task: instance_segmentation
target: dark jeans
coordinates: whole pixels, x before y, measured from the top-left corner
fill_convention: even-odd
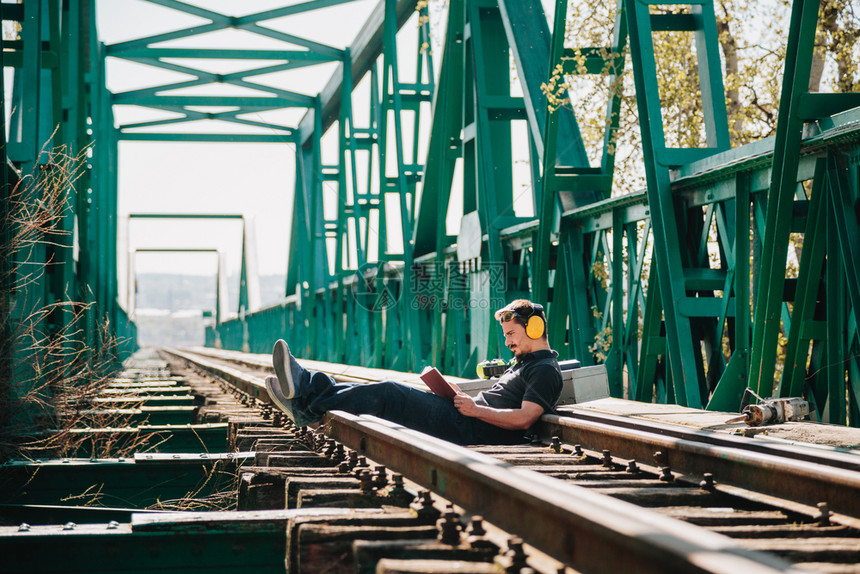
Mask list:
[[[324,373],[311,371],[309,383],[298,399],[300,407],[313,418],[319,418],[328,410],[341,410],[355,415],[370,414],[457,444],[514,444],[526,442],[525,431],[504,429],[477,419],[460,414],[451,402],[430,392],[423,391],[395,381],[362,384],[337,382]]]

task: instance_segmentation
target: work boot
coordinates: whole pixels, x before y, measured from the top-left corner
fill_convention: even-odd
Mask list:
[[[286,413],[289,418],[294,422],[297,427],[307,426],[318,421],[316,419],[308,416],[300,407],[296,399],[287,399],[282,391],[282,386],[278,378],[273,376],[267,376],[265,382],[266,389],[271,400],[276,406]]]
[[[301,396],[301,388],[306,381],[308,372],[296,360],[294,356],[290,353],[288,345],[283,339],[279,339],[274,345],[273,354],[273,364],[282,395],[286,399],[293,399]]]

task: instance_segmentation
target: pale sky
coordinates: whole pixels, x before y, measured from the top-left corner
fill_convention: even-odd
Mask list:
[[[225,252],[229,273],[239,273],[241,250],[241,223],[237,221],[128,221],[128,213],[237,213],[255,218],[260,274],[285,274],[294,178],[294,151],[290,144],[123,142],[119,144],[119,196],[120,254],[143,248],[214,248]],[[183,28],[204,21],[169,9],[136,0],[98,0],[97,7],[99,38],[108,44]],[[365,0],[303,15],[267,21],[263,25],[342,48],[350,43],[377,0]],[[189,78],[185,75],[111,58],[107,60],[108,88],[115,93]],[[217,268],[212,254],[171,255],[138,253],[135,266],[137,272],[157,272],[214,275]],[[291,49],[295,47],[252,33],[230,30],[163,44],[172,47],[198,47]],[[260,78],[259,82],[313,95],[328,81],[335,65],[331,63]],[[194,5],[236,16],[288,5],[284,0],[256,0],[249,2],[197,0]],[[252,132],[257,129],[210,121],[156,129],[199,132]],[[151,110],[125,106],[114,108],[118,124],[171,116]],[[259,67],[259,62],[242,62],[219,68],[217,62],[177,62],[217,73]],[[188,90],[176,93],[208,95],[260,95],[254,91],[232,86],[220,86],[196,91]],[[304,114],[304,109],[285,110],[277,119],[295,126]],[[127,257],[120,256],[120,292],[125,293]]]
[[[218,249],[225,254],[228,273],[237,274],[241,264],[241,223],[237,221],[128,220],[129,213],[225,213],[251,215],[255,221],[259,272],[263,275],[285,274],[294,185],[294,152],[290,144],[125,142],[119,143],[119,268],[120,292],[125,303],[129,257],[135,257],[135,272],[215,275],[217,263],[212,254],[152,254],[122,255],[146,248]],[[100,40],[107,45],[201,24],[207,21],[139,0],[96,0]],[[343,49],[349,45],[379,0],[361,0],[306,14],[265,21],[262,25]],[[114,93],[189,79],[191,76],[109,57],[107,64],[107,87]],[[291,49],[295,46],[244,31],[226,30],[162,44],[157,47],[195,47]],[[248,79],[314,96],[331,76],[336,64],[330,63]],[[194,0],[188,3],[229,15],[243,15],[303,2],[299,0],[256,0],[238,3],[233,0]],[[414,81],[414,55],[417,45],[417,20],[414,15],[398,35],[402,82]],[[141,131],[250,132],[258,128],[208,121],[147,129]],[[169,113],[129,106],[114,106],[117,124],[172,117]],[[222,74],[262,66],[257,62],[221,63],[201,60],[175,61],[179,64]],[[222,85],[173,91],[185,95],[261,95],[252,89]],[[369,104],[366,86],[369,75],[353,94],[353,106],[358,127],[364,125]],[[306,110],[292,109],[255,118],[296,125]],[[453,193],[448,218],[449,231],[456,234],[461,210]],[[431,3],[431,22],[436,30],[444,30],[443,16],[437,8],[448,4],[439,0]],[[324,146],[324,163],[336,163],[336,145]],[[439,69],[441,38],[434,38],[434,64]],[[515,139],[526,143],[525,125],[514,127]],[[528,166],[514,165],[519,179],[528,180]],[[336,132],[330,129],[325,139],[336,143]],[[528,157],[525,143],[519,156]],[[532,210],[529,202],[523,215]]]

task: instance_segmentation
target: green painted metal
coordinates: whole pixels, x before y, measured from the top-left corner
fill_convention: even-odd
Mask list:
[[[577,227],[566,224],[562,217],[563,212],[587,205],[596,205],[610,196],[614,159],[614,135],[618,122],[621,93],[616,91],[607,98],[607,121],[600,167],[591,168],[576,125],[571,112],[566,106],[558,107],[546,117],[543,163],[544,167],[540,194],[535,194],[536,205],[540,205],[538,234],[535,240],[532,292],[537,300],[550,299],[549,322],[555,326],[554,341],[566,337],[568,343],[560,348],[569,356],[581,357],[585,364],[592,364],[593,347],[599,332],[604,342],[615,341],[610,348],[613,379],[621,387],[621,337],[611,338],[613,326],[618,321],[617,331],[621,331],[621,309],[619,296],[605,297],[603,285],[598,286],[589,279],[595,264],[605,271],[603,256],[607,252],[604,235],[589,245]],[[581,70],[573,64],[579,54],[588,54],[585,74],[608,74],[610,83],[614,84],[623,67],[623,55],[627,43],[626,21],[623,5],[619,3],[612,39],[612,47],[601,49],[589,47],[564,49],[562,41],[568,6],[565,2],[556,2],[553,39],[549,70],[561,66],[564,75],[581,74]],[[623,235],[615,233],[612,242],[617,246],[623,242]],[[550,262],[554,250],[557,262],[553,278]],[[610,225],[619,230],[625,225],[620,221]],[[618,276],[619,256],[612,267]],[[583,266],[586,258],[592,258],[592,265]],[[569,317],[569,332],[565,333],[564,325]],[[594,297],[591,306],[586,302]]]
[[[465,40],[466,62],[464,86],[468,86],[472,94],[471,102],[467,96],[463,127],[464,215],[477,210],[481,233],[487,237],[477,262],[462,261],[467,264],[478,263],[468,274],[469,283],[468,302],[486,300],[490,311],[505,305],[505,285],[491,279],[492,267],[505,264],[500,238],[501,229],[514,222],[512,173],[508,168],[512,163],[510,119],[523,117],[523,103],[510,96],[508,73],[510,50],[501,15],[496,3],[468,2],[466,6],[466,23],[469,33]],[[472,373],[478,360],[501,355],[497,324],[480,320],[488,315],[470,312],[467,316],[470,324],[470,359],[463,371]]]
[[[817,294],[827,251],[825,244],[828,239],[827,227],[826,193],[824,187],[824,172],[827,161],[822,157],[816,161],[814,184],[810,193],[809,208],[804,236],[807,240],[801,255],[800,266],[792,316],[792,321],[795,326],[789,333],[786,350],[786,363],[787,369],[783,380],[787,387],[779,393],[784,396],[800,396],[803,392],[803,381],[806,376],[806,357],[812,337]]]
[[[110,219],[102,216],[110,205],[110,187],[92,186],[100,176],[100,157],[109,158],[110,123],[96,135],[86,123],[101,93],[95,36],[80,34],[94,25],[94,2],[85,1],[70,3],[57,0],[32,0],[0,7],[7,34],[20,24],[19,38],[3,40],[3,70],[14,69],[11,86],[4,86],[1,96],[13,114],[3,117],[3,186],[0,195],[4,213],[50,214],[50,226],[40,225],[30,244],[3,253],[2,278],[3,368],[0,384],[13,403],[38,388],[42,399],[49,394],[49,384],[81,368],[121,359],[134,349],[134,327],[115,300],[116,267],[105,253],[115,249],[116,235]],[[83,155],[98,135],[101,146],[93,149],[93,169],[83,168]],[[5,247],[24,227],[7,226],[5,217],[2,242]],[[36,416],[39,408],[16,407],[14,418]],[[73,184],[60,183],[63,172],[79,174]],[[15,198],[17,182],[27,194]],[[7,126],[11,135],[8,142],[4,139]],[[60,195],[51,200],[52,188]],[[98,232],[102,243],[94,241]]]
[[[83,573],[101,569],[119,572],[154,574],[167,571],[231,573],[251,571],[262,574],[279,574],[285,572],[284,556],[287,551],[286,531],[289,520],[321,514],[317,509],[246,511],[225,513],[217,512],[198,521],[190,521],[181,513],[162,513],[121,508],[98,509],[86,508],[62,508],[30,505],[19,507],[22,514],[46,517],[25,531],[17,532],[18,527],[0,527],[0,542],[9,555],[3,566],[11,572],[52,573]],[[76,526],[64,530],[62,524],[70,522]],[[44,553],[47,545],[57,552]],[[50,518],[52,526],[40,525]],[[329,514],[340,513],[332,509],[324,509]],[[15,507],[7,506],[3,508],[15,512]],[[121,524],[108,524],[114,519]]]
[[[278,31],[261,23],[343,3],[350,0],[319,2],[312,2],[234,17],[210,10],[178,2],[160,2],[152,0],[152,4],[161,4],[176,11],[205,19],[207,23],[169,32],[108,45],[106,55],[158,68],[190,75],[194,79],[112,94],[111,103],[146,107],[179,113],[181,117],[124,124],[119,127],[120,138],[139,141],[288,141],[293,132],[291,126],[238,117],[250,111],[267,111],[293,107],[308,108],[314,105],[314,96],[277,88],[264,80],[254,81],[258,76],[340,60],[343,55],[342,51],[327,45]],[[228,29],[238,30],[306,48],[302,50],[279,50],[195,49],[153,46],[167,41],[190,38]],[[175,125],[202,119],[212,119],[255,128],[265,128],[274,134],[177,134],[166,131],[157,133],[135,131],[140,129]],[[234,73],[216,74],[188,64],[180,65],[172,59],[196,59],[280,62],[247,69]],[[229,85],[261,91],[265,96],[212,96],[170,95],[163,92],[192,87],[210,86],[214,84]],[[201,111],[194,106],[236,107],[232,110]]]
[[[610,48],[564,48],[560,41],[566,3],[557,2],[556,30],[551,34],[537,3],[450,2],[421,190],[414,196],[398,194],[400,202],[415,202],[411,267],[391,265],[356,275],[353,268],[371,260],[368,244],[355,225],[386,205],[361,196],[370,187],[358,181],[358,174],[374,169],[365,151],[390,131],[356,127],[347,95],[374,58],[385,58],[384,7],[368,25],[381,38],[372,58],[357,58],[371,43],[361,42],[349,49],[349,61],[299,129],[304,164],[293,235],[304,248],[295,256],[325,260],[324,230],[338,242],[335,272],[330,274],[327,265],[289,266],[288,294],[304,290],[299,275],[317,279],[307,282],[301,302],[291,299],[245,319],[261,352],[267,352],[272,338],[285,334],[307,342],[306,356],[401,367],[402,354],[416,352],[403,333],[420,335],[422,350],[411,369],[430,361],[446,371],[467,376],[477,359],[501,354],[489,316],[492,309],[476,309],[475,302],[527,296],[548,300],[552,342],[564,357],[578,357],[586,364],[605,361],[612,374],[614,395],[735,411],[750,374],[752,314],[761,304],[751,305],[750,294],[759,294],[763,274],[755,273],[752,291],[747,279],[763,265],[759,247],[767,242],[768,190],[774,141],[763,141],[730,151],[712,2],[677,3],[685,14],[652,14],[650,5],[620,1]],[[586,73],[621,74],[628,42],[639,104],[649,189],[617,198],[611,195],[616,124],[610,120],[599,168],[588,165],[569,108],[547,113],[538,85],[558,62],[567,75],[581,72],[573,63],[584,56]],[[692,31],[698,57],[705,138],[701,148],[670,148],[661,123],[652,40],[654,32]],[[808,299],[820,290],[822,248],[812,241],[802,255],[801,277],[787,281],[790,290],[775,303],[798,363],[789,372],[804,382],[790,394],[815,392],[826,402],[828,384],[815,368],[806,368],[806,349],[811,346],[814,366],[826,361],[821,353],[825,321],[800,318],[802,312],[817,317],[822,303]],[[809,180],[811,189],[827,189],[828,176],[807,156],[854,147],[853,111],[819,120],[822,132],[803,143],[797,180]],[[532,153],[532,190],[538,218],[511,217],[510,122],[525,121]],[[402,329],[414,320],[402,300],[383,312],[369,313],[354,303],[359,277],[385,277],[396,293],[407,293],[418,308],[419,328]],[[482,246],[464,257],[457,242],[475,241],[449,235],[444,219],[457,188],[463,189],[463,213],[477,212]],[[337,166],[324,167],[318,157],[318,140],[336,117],[340,122],[341,158]],[[324,222],[310,212],[321,209],[319,188],[336,180],[342,200],[337,221]],[[856,411],[856,360],[844,364],[849,402],[828,407],[828,417]],[[794,187],[788,226],[796,231],[811,224],[808,201]],[[803,114],[848,108],[854,100],[850,96],[804,99]],[[845,214],[857,195],[854,168],[840,168],[838,196]],[[843,295],[851,305],[838,354],[851,355],[857,325],[850,286]],[[852,261],[853,218],[843,217],[832,222],[840,230],[841,260]],[[514,58],[525,98],[510,98],[505,71],[508,49]],[[384,104],[397,111],[396,100],[376,97],[372,114],[380,118]],[[622,94],[610,93],[606,117],[617,115]],[[379,229],[380,236],[407,233],[392,223]],[[502,269],[500,284],[488,281],[495,263]],[[462,225],[475,237],[478,227],[466,219]],[[373,85],[393,78],[382,70]],[[818,237],[820,228],[810,226],[805,234]],[[410,166],[400,163],[400,175],[410,175]],[[846,263],[842,267],[849,278],[855,267]]]
[[[288,317],[274,322],[269,318],[278,313],[270,309],[246,319],[251,339],[261,341],[254,348],[270,350],[272,336],[283,336],[286,331],[307,357],[411,368],[423,364],[429,345],[422,340],[418,314],[407,306],[412,297],[409,283],[403,279],[404,270],[412,267],[413,245],[411,239],[415,210],[416,184],[423,174],[418,149],[422,104],[429,103],[434,89],[431,54],[420,46],[429,42],[426,10],[419,28],[415,81],[400,80],[397,32],[414,10],[415,2],[381,2],[352,46],[343,51],[340,67],[297,130],[297,170],[286,290]],[[338,163],[326,166],[321,159],[321,139],[334,120],[328,111],[333,101],[339,104],[338,118]],[[357,82],[370,73],[369,125],[361,126],[354,119],[351,96]],[[328,191],[336,193],[336,214],[325,218],[325,195]],[[224,332],[238,333],[234,325],[224,325],[220,336],[226,347],[236,342]],[[412,143],[411,150],[405,147],[407,129]]]
[[[415,0],[381,0],[352,44],[343,49],[268,29],[265,21],[341,4],[338,0],[306,2],[234,18],[190,4],[161,0],[153,3],[206,20],[199,26],[107,46],[71,30],[95,30],[92,4],[47,0],[0,7],[5,17],[23,21],[22,40],[2,55],[5,67],[17,67],[14,90],[19,103],[9,132],[24,137],[8,142],[7,153],[17,169],[33,163],[58,114],[64,118],[54,138],[76,148],[97,141],[65,229],[77,229],[80,252],[75,262],[69,237],[57,233],[56,248],[35,252],[32,261],[60,260],[59,270],[25,295],[28,301],[62,301],[61,293],[91,291],[94,312],[87,315],[89,344],[99,347],[97,323],[108,316],[117,333],[134,329],[116,302],[116,177],[118,140],[165,141],[283,142],[295,147],[296,179],[284,301],[263,310],[253,305],[253,254],[243,254],[241,316],[207,331],[207,344],[267,353],[282,335],[304,357],[414,370],[430,362],[453,374],[469,376],[477,360],[504,355],[491,314],[494,307],[522,295],[548,303],[550,337],[562,356],[607,363],[614,395],[733,411],[748,383],[762,393],[811,397],[819,419],[857,425],[860,394],[858,256],[858,94],[807,94],[809,63],[817,16],[815,3],[795,1],[777,138],[730,150],[712,1],[670,2],[674,14],[662,13],[664,4],[619,0],[609,47],[564,46],[567,2],[556,1],[552,32],[540,1],[450,0],[442,53],[430,55],[427,21],[419,21],[417,49],[404,48],[404,26],[414,31]],[[560,64],[563,74],[622,74],[629,43],[649,189],[623,196],[613,195],[614,144],[621,93],[608,93],[607,126],[600,165],[589,165],[574,113],[566,107],[550,112],[540,86]],[[694,37],[706,138],[700,147],[679,149],[667,144],[656,74],[653,36],[678,29]],[[107,55],[193,75],[186,81],[113,95],[105,89],[104,59]],[[164,42],[230,28],[294,44],[284,51],[175,48]],[[339,66],[319,94],[262,85],[263,74],[332,62]],[[517,217],[512,163],[514,147],[529,148],[533,217]],[[180,119],[113,126],[112,106],[131,103],[180,113]],[[261,89],[267,97],[162,96],[166,90],[217,83]],[[308,109],[297,126],[244,120],[244,112],[293,107]],[[249,128],[237,134],[171,132],[175,126],[206,117]],[[198,59],[265,62],[241,74],[215,75],[186,63]],[[791,232],[804,235],[796,277],[784,274]],[[449,234],[446,220],[463,193],[460,235]],[[513,60],[523,97],[512,97],[509,61]],[[201,114],[199,105],[236,105],[235,110]],[[51,319],[56,329],[77,319],[59,313]],[[404,77],[404,62],[415,59],[416,77]],[[330,158],[323,148],[334,139],[338,154]],[[785,337],[785,361],[779,360],[781,332]],[[511,135],[522,125],[525,139]]]
[[[585,189],[580,190],[579,182],[584,176],[605,175],[598,170],[596,174],[590,168],[588,159],[574,120],[570,133],[560,134],[559,131],[563,124],[560,118],[569,118],[573,115],[563,106],[548,114],[542,100],[537,103],[541,110],[540,116],[545,117],[543,160],[544,171],[540,196],[536,194],[535,201],[539,224],[534,257],[533,289],[536,300],[549,301],[551,233],[558,229],[557,211],[562,210],[560,192],[566,192],[578,198],[574,205],[588,204],[609,195],[608,186],[603,193],[591,189],[586,182]],[[560,0],[556,2],[552,47],[549,56],[549,63],[561,62],[564,51],[563,45],[567,15],[567,3]],[[576,145],[575,150],[566,157],[558,153],[559,135],[570,150],[571,139]],[[613,53],[618,53],[619,46],[613,46]],[[547,73],[554,67],[548,64]],[[561,320],[559,315],[554,319]]]
[[[805,179],[802,160],[799,156],[804,121],[833,117],[847,107],[859,105],[860,94],[809,94],[808,85],[818,19],[818,5],[811,2],[798,2],[793,5],[776,138],[772,174],[767,203],[767,217],[762,245],[762,268],[755,310],[750,381],[760,394],[770,394],[775,385],[773,370],[781,325],[788,337],[785,368],[777,392],[782,396],[807,392],[803,385],[809,347],[812,342],[811,367],[821,367],[821,376],[815,376],[817,370],[810,369],[814,381],[809,382],[808,395],[815,400],[822,419],[842,424],[847,421],[846,395],[856,399],[857,380],[851,373],[851,348],[855,348],[857,336],[846,333],[845,315],[848,311],[846,289],[850,294],[850,308],[857,314],[856,267],[857,218],[850,206],[857,191],[849,192],[847,160],[838,153],[831,152],[816,162],[812,178],[807,225],[792,313],[789,321],[780,305],[786,299],[787,281],[784,270],[798,197],[807,198],[799,190],[798,182]],[[817,304],[826,322],[817,321],[816,300],[823,274],[827,296]],[[815,358],[823,345],[824,366]]]
[[[696,335],[693,322],[683,306],[688,300],[688,272],[700,267],[702,262],[692,260],[678,248],[684,244],[684,235],[678,221],[672,193],[669,169],[729,148],[728,126],[717,46],[717,35],[713,4],[707,1],[689,3],[690,13],[696,16],[694,32],[696,40],[699,76],[707,139],[707,148],[671,148],[667,146],[663,124],[658,120],[662,108],[657,85],[657,67],[653,45],[653,30],[683,30],[686,26],[668,22],[656,25],[656,20],[670,17],[651,14],[650,3],[630,1],[625,2],[630,40],[630,50],[635,80],[650,210],[653,224],[654,250],[653,261],[658,269],[663,306],[667,348],[676,400],[684,406],[700,407],[707,403],[708,390],[705,385],[701,354],[697,340],[710,339],[709,335]],[[710,346],[717,347],[719,342],[710,340]]]
[[[133,457],[95,460],[89,459],[55,459],[31,461],[16,460],[0,465],[0,481],[4,485],[1,503],[32,504],[54,504],[58,501],[89,492],[78,502],[87,502],[88,497],[113,506],[144,508],[162,501],[178,501],[196,492],[205,493],[216,492],[232,482],[239,466],[254,455],[246,453],[202,454],[136,453]],[[98,479],[97,487],[92,490],[94,476]],[[156,490],[152,485],[160,485]]]
[[[413,266],[413,250],[412,234],[415,205],[416,184],[423,174],[423,168],[417,157],[417,144],[419,132],[420,104],[429,101],[433,90],[432,63],[429,59],[429,49],[421,49],[422,40],[429,37],[427,22],[419,25],[423,30],[419,37],[419,60],[414,83],[401,82],[400,77],[397,44],[397,17],[395,0],[386,0],[383,30],[382,77],[382,86],[380,94],[378,144],[379,177],[381,182],[380,197],[384,204],[387,194],[393,192],[398,199],[399,209],[395,213],[400,222],[402,253],[401,257],[388,247],[384,251],[380,245],[380,262],[400,262],[402,271],[411,270]],[[412,283],[408,277],[401,280],[399,295],[402,303],[399,309],[401,349],[393,359],[388,361],[394,368],[416,369],[423,364],[425,355],[417,311],[412,304],[413,296]],[[412,139],[415,143],[410,164],[406,161],[404,135],[404,111],[413,111]],[[429,83],[422,76],[422,63],[426,65],[429,77]],[[381,286],[377,277],[377,292],[386,293],[385,285]],[[393,174],[389,167],[389,155],[395,158]],[[407,91],[415,96],[407,101],[405,95]],[[419,17],[426,17],[426,8],[419,12]],[[380,211],[380,223],[386,215],[386,211]],[[428,58],[424,63],[421,58],[422,54]],[[390,137],[391,126],[394,132],[394,138]]]
[[[287,143],[296,146],[297,153],[297,189],[316,186],[313,180],[321,168],[318,149],[307,157],[298,141],[298,130],[288,125],[239,117],[250,111],[260,112],[294,107],[313,108],[319,104],[319,96],[282,89],[269,84],[262,75],[343,60],[344,51],[309,39],[278,31],[264,24],[270,20],[297,15],[342,4],[349,0],[319,0],[235,17],[184,3],[152,1],[175,11],[206,19],[208,23],[106,46],[106,55],[163,69],[192,75],[194,79],[112,94],[108,105],[134,105],[179,113],[177,118],[130,123],[119,126],[119,139],[131,141],[254,142]],[[185,39],[228,29],[242,31],[283,42],[292,48],[283,50],[192,49],[160,46],[172,40]],[[243,227],[243,247],[239,302],[240,316],[259,309],[254,230],[247,224]],[[256,97],[166,95],[170,90],[210,86],[215,84],[254,89],[266,95]],[[179,133],[170,130],[175,126],[202,119],[214,119],[249,128],[249,133]],[[266,61],[261,65],[235,73],[215,74],[187,63],[190,58],[229,61]],[[248,329],[228,327],[216,332],[206,332],[207,343],[245,349],[251,348]],[[302,280],[291,284],[300,286],[300,296],[309,292],[310,284],[322,289],[325,274],[323,251],[317,249],[319,265],[298,261],[301,269],[314,269],[315,281]],[[315,222],[317,214],[321,214],[320,192],[304,216]],[[294,218],[303,217],[304,201],[297,192]],[[194,106],[230,106],[236,109],[201,111]],[[291,237],[294,248],[302,243],[295,236],[299,225],[295,223]],[[296,279],[296,271],[289,270],[288,279]],[[184,65],[175,63],[176,58],[183,58]],[[270,133],[258,133],[261,127]],[[320,129],[315,136],[323,137]]]
[[[444,306],[452,300],[446,288],[448,270],[453,272],[457,269],[447,266],[446,250],[455,242],[455,237],[448,234],[446,222],[450,192],[458,159],[462,158],[461,137],[463,110],[461,99],[464,79],[462,69],[464,54],[463,36],[465,13],[462,0],[452,0],[449,6],[446,35],[437,88],[432,103],[432,116],[426,164],[421,196],[416,203],[416,213],[413,234],[415,263],[411,271],[420,289],[415,298],[417,305],[430,315],[426,323],[432,328],[430,361],[446,372],[456,372],[467,359],[457,353],[467,347],[458,334],[462,329],[462,322],[447,320]]]
[[[762,247],[762,265],[754,319],[750,382],[759,393],[771,394],[774,383],[773,367],[775,361],[780,324],[779,317],[785,283],[785,266],[792,218],[791,211],[794,203],[797,184],[798,159],[803,121],[798,109],[799,102],[808,85],[818,12],[818,4],[803,1],[795,3],[792,12],[779,114],[770,189],[768,195],[767,219]]]

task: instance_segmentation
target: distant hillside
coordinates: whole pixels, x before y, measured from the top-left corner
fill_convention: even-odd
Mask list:
[[[137,281],[136,307],[168,310],[173,311],[198,309],[215,310],[216,280],[214,276],[177,275],[167,274],[138,274]],[[284,299],[284,289],[285,277],[281,275],[260,276],[261,303],[264,307]],[[228,307],[232,313],[238,308],[238,296],[239,278],[237,274],[228,279]]]
[[[202,311],[215,311],[216,277],[163,274],[138,274],[137,279],[136,308],[137,312],[138,341],[141,346],[179,346],[200,345],[204,344],[204,324],[215,320],[210,318],[204,321]],[[284,275],[260,277],[261,305],[267,306],[281,301],[284,297]],[[238,296],[239,276],[228,278],[228,311],[235,314],[238,307]]]
[[[204,344],[204,325],[212,323],[213,319],[208,318],[204,321],[202,314],[198,311],[180,311],[171,313],[166,311],[142,308],[138,310],[135,319],[138,331],[138,342],[139,346],[182,347],[200,345]]]

